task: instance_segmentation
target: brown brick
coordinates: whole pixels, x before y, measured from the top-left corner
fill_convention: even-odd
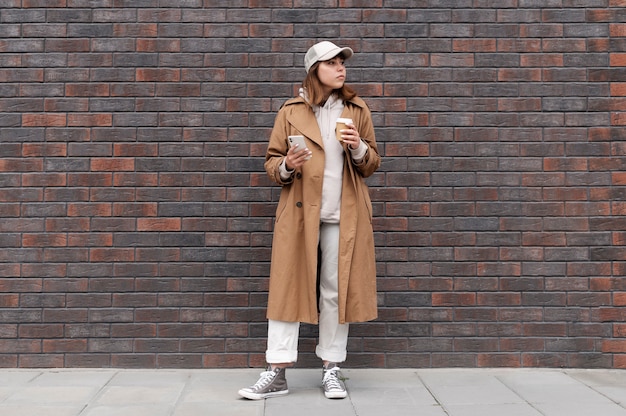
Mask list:
[[[180,52],[181,48],[181,39],[137,39],[137,52],[167,52],[171,53]]]
[[[49,186],[53,186],[57,187],[62,186],[66,186],[66,174],[58,174],[54,173],[46,174],[33,173],[31,174],[22,174],[22,185],[28,187]]]
[[[626,125],[626,114],[624,113],[615,113],[611,114],[611,125],[618,126],[622,126]],[[626,95],[626,92],[620,90],[617,95]]]
[[[22,239],[22,245],[25,247],[60,247],[67,246],[67,234],[58,234],[48,233],[46,234],[23,234]]]
[[[612,83],[610,87],[611,96],[626,96],[626,83],[622,83],[616,82],[617,83]]]
[[[69,114],[67,118],[68,126],[73,127],[109,127],[113,125],[112,118],[112,114],[95,114]]]
[[[110,88],[108,84],[102,83],[91,83],[87,84],[79,83],[72,84],[67,84],[65,88],[66,88],[66,96],[71,97],[105,97],[110,95]]]
[[[476,53],[495,52],[496,50],[496,39],[453,39],[453,51],[458,52],[467,52]]]
[[[612,37],[626,37],[626,25],[624,24],[615,23],[609,25],[610,35]],[[611,3],[621,3],[621,0],[611,0]],[[620,6],[620,4],[616,4],[618,5],[611,5],[614,6]]]
[[[472,293],[432,293],[432,302],[433,306],[468,306],[476,304],[476,294]]]
[[[87,341],[84,339],[75,339],[69,340],[43,340],[43,353],[78,353],[87,351]]]
[[[135,160],[131,158],[94,158],[91,160],[90,169],[93,171],[130,171],[134,170],[135,166]]]
[[[139,82],[148,82],[152,81],[163,82],[176,82],[180,81],[180,70],[176,69],[150,69],[137,69],[136,74],[136,80]]]
[[[19,357],[19,366],[26,368],[58,368],[63,367],[64,361],[64,354],[21,354]]]
[[[181,231],[181,218],[137,218],[137,231]]]
[[[67,125],[67,115],[62,113],[57,114],[22,114],[22,126],[27,127],[63,127]]]
[[[158,144],[142,143],[113,143],[113,156],[118,157],[153,157],[158,155]]]
[[[67,144],[63,143],[24,143],[22,146],[22,156],[27,157],[67,157]]]

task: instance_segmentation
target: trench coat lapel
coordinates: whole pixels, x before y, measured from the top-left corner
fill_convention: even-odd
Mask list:
[[[287,121],[298,131],[311,140],[316,143],[323,149],[323,142],[318,124],[313,111],[306,111],[304,112],[299,112],[296,114],[289,114],[287,117]]]

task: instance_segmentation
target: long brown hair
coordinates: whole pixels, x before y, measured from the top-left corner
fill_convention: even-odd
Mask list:
[[[321,105],[328,97],[324,97],[324,90],[323,85],[319,79],[317,72],[320,62],[316,62],[309,70],[302,84],[307,94],[307,99],[311,105]],[[344,83],[344,84],[341,88],[333,90],[330,94],[335,94],[344,101],[354,98],[357,94],[355,91]]]

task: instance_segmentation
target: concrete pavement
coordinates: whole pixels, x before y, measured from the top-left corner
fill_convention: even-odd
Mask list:
[[[626,370],[534,369],[344,369],[349,397],[343,400],[327,400],[320,389],[321,369],[290,369],[287,373],[290,395],[259,401],[249,401],[238,397],[237,390],[256,381],[262,369],[165,370],[78,369],[2,369],[0,373],[0,416],[197,416],[201,415],[222,416],[310,416],[315,415],[406,416],[626,416]]]

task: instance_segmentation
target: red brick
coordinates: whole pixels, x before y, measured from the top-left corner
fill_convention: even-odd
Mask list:
[[[387,146],[386,150],[389,156],[428,156],[429,152],[429,147],[427,144],[417,143],[410,143],[406,144],[391,144]]]
[[[626,53],[611,53],[610,56],[610,65],[614,67],[621,67],[626,66]]]
[[[23,143],[22,146],[22,155],[25,157],[67,157],[67,144],[63,143]]]
[[[522,67],[560,67],[564,66],[563,54],[529,54],[525,55],[522,55],[520,59],[520,63]]]
[[[181,231],[181,218],[137,218],[137,231]]]
[[[89,39],[56,39],[52,38],[46,40],[46,52],[61,52],[77,54],[82,53],[90,52],[90,43]]]
[[[85,218],[77,218],[61,217],[59,218],[52,218],[46,219],[45,225],[47,232],[57,232],[80,231],[88,231],[90,227],[89,224],[89,219]]]
[[[111,362],[112,366],[116,367],[125,368],[154,368],[156,364],[156,354],[140,354],[135,353],[131,354],[111,354]]]
[[[536,98],[498,98],[498,111],[513,112],[536,111],[541,111],[541,100]]]
[[[109,247],[113,245],[113,237],[112,233],[80,233],[76,234],[72,233],[68,233],[68,246],[72,247],[97,246],[105,247]]]
[[[116,172],[123,171],[133,171],[135,167],[135,160],[132,158],[92,158],[90,165],[90,171],[112,171]]]
[[[599,311],[599,317],[600,321],[604,322],[617,321],[621,321],[626,320],[626,310],[622,310],[622,308],[601,308]]]
[[[626,113],[619,112],[621,113],[612,113],[611,116],[611,125],[618,126],[622,126],[626,125]],[[624,91],[624,92],[619,95],[626,95],[626,91]]]
[[[158,155],[158,145],[155,143],[113,143],[113,156],[118,157],[153,157]]]
[[[431,54],[430,60],[433,67],[473,67],[475,64],[474,59],[474,55],[470,53],[455,53],[453,54]]]
[[[433,306],[471,306],[476,304],[476,293],[432,293],[432,302]]]
[[[518,368],[522,366],[521,359],[521,355],[518,353],[500,353],[488,354],[477,354],[477,363],[478,367],[499,367]]]
[[[67,7],[67,0],[22,0],[22,8],[62,8]]]
[[[141,69],[136,69],[136,80],[139,82],[180,82],[180,70],[176,69],[158,69],[145,68]]]
[[[67,215],[72,217],[83,216],[111,216],[112,208],[110,203],[72,203],[67,205]]]
[[[20,367],[27,368],[59,368],[63,367],[64,361],[64,354],[38,354],[34,355],[26,354],[22,354],[19,358],[19,363]]]
[[[626,24],[618,23],[613,23],[609,25],[609,30],[611,38],[612,37],[626,37]],[[611,3],[623,3],[623,1],[621,0],[611,0]],[[616,4],[614,5],[612,4],[613,7],[618,6],[624,6],[624,4]]]
[[[541,41],[538,39],[522,39],[516,38],[512,39],[508,38],[499,38],[497,41],[498,48],[498,52],[515,52],[536,53],[541,51]],[[524,26],[522,25],[521,29],[524,29]]]
[[[249,366],[247,353],[241,353],[237,354],[205,354],[203,358],[203,366],[206,368],[246,368]]]
[[[109,84],[103,83],[75,83],[73,84],[67,84],[65,94],[69,97],[106,97],[110,95],[110,88]]]
[[[26,173],[22,175],[22,185],[27,187],[48,186],[60,187],[61,186],[66,186],[66,175],[59,173],[51,173],[47,174],[35,173],[30,174]]]
[[[62,340],[43,340],[43,353],[70,353],[87,352],[87,340],[83,339],[66,339]]]
[[[171,53],[180,52],[181,48],[181,39],[137,39],[137,52],[167,52]]]
[[[108,127],[112,126],[112,114],[68,114],[68,126],[75,127]]]
[[[615,83],[611,83],[610,88],[611,96],[626,96],[626,83],[620,82],[613,82]]]
[[[613,323],[613,331],[612,335],[615,337],[620,338],[626,338],[626,324],[615,323],[614,325]],[[623,306],[622,301],[620,301],[620,304],[616,303],[616,306]]]
[[[613,357],[613,368],[618,369],[625,369],[626,367],[626,354],[614,354]]]
[[[624,172],[613,172],[612,174],[611,172],[612,181],[613,185],[618,185],[618,186],[626,184],[626,173]]]
[[[158,213],[158,204],[152,202],[150,203],[114,203],[112,213],[113,216],[131,216],[152,217],[156,217]]]
[[[498,81],[503,82],[528,81],[534,81],[538,82],[542,79],[542,75],[540,70],[536,69],[500,69],[498,72]]]
[[[626,292],[614,292],[612,293],[613,299],[613,305],[616,306],[626,306]]]
[[[43,158],[17,159],[13,159],[5,158],[0,160],[0,172],[39,172],[43,171]],[[5,201],[9,201],[6,198]]]
[[[67,234],[61,234],[48,233],[44,234],[22,234],[22,245],[25,247],[60,247],[67,246]]]
[[[602,352],[607,353],[626,353],[626,340],[602,340]]]
[[[453,52],[468,52],[475,53],[496,52],[496,39],[454,39],[452,44]]]
[[[5,308],[19,307],[19,295],[17,294],[3,294],[1,295],[0,296],[0,307]]]
[[[65,127],[67,124],[67,115],[63,113],[57,113],[51,114],[48,113],[44,114],[22,114],[22,126],[27,127]]]
[[[87,187],[91,186],[108,187],[112,186],[113,180],[113,173],[80,173],[72,174],[71,172],[68,176],[68,186],[75,187]]]

